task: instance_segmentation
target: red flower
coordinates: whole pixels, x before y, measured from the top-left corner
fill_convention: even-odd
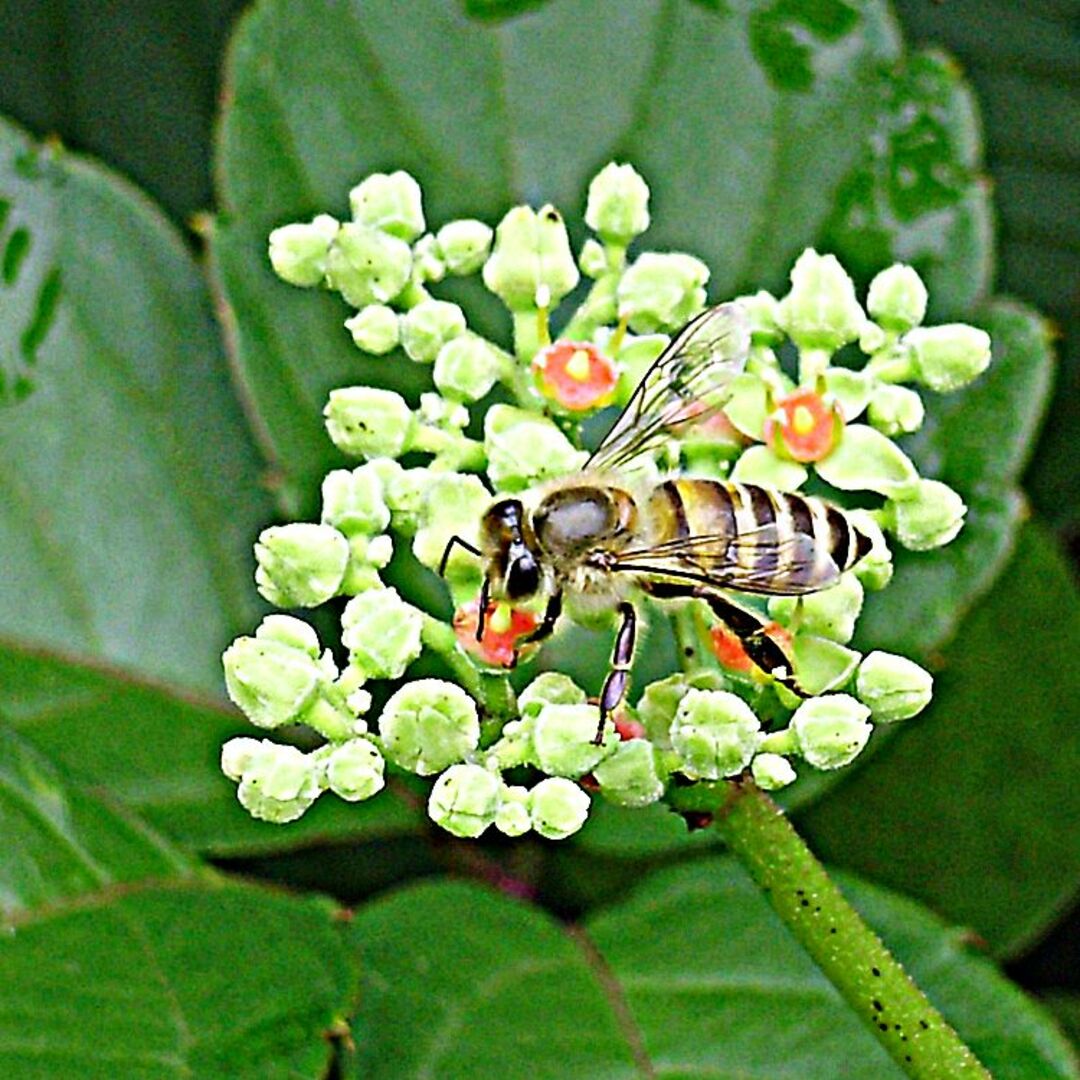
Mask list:
[[[736,672],[752,672],[756,666],[747,653],[741,639],[724,625],[720,624],[710,630],[711,648],[723,667]],[[764,633],[778,645],[789,655],[792,641],[792,636],[786,629],[774,621],[764,627]]]
[[[621,741],[627,741],[645,737],[646,730],[643,724],[620,713],[614,719],[614,727]]]
[[[543,393],[566,409],[572,411],[583,411],[601,407],[611,402],[618,379],[618,373],[614,362],[590,343],[558,341],[538,351],[532,362],[534,374]]]
[[[767,419],[764,432],[765,440],[779,454],[799,462],[814,462],[826,457],[835,447],[843,430],[843,420],[839,410],[825,402],[821,395],[811,390],[798,390],[779,401],[776,414]]]
[[[510,667],[514,666],[519,640],[533,631],[539,623],[536,615],[524,609],[515,609],[505,602],[491,601],[487,608],[482,638],[477,642],[476,633],[478,621],[479,603],[474,601],[460,609],[454,614],[453,625],[459,644],[467,651],[477,656],[491,666]]]

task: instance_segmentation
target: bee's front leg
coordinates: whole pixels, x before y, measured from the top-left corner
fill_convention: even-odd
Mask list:
[[[523,637],[515,648],[512,659],[511,667],[517,666],[521,646],[535,643],[550,637],[554,630],[562,611],[562,591],[554,593],[549,597],[543,618],[540,624],[527,635]]]
[[[633,606],[626,601],[619,606],[622,621],[616,636],[611,656],[611,668],[605,680],[600,697],[600,719],[596,735],[593,741],[594,745],[602,745],[606,719],[619,706],[626,694],[628,687],[636,637],[637,618]]]

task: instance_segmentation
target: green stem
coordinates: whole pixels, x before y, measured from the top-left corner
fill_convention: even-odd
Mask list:
[[[738,857],[793,935],[906,1074],[916,1080],[950,1080],[961,1077],[991,1078],[987,1071],[846,900],[781,811],[748,777],[721,785],[695,785],[708,790],[691,797],[692,788],[675,789],[673,801],[687,803],[686,809],[702,810],[701,796],[715,800],[721,787],[727,787],[726,798],[716,810],[715,826],[732,852]]]
[[[428,424],[418,424],[415,428],[410,449],[434,454],[442,459],[453,469],[463,471],[480,471],[486,466],[486,456],[483,444],[455,431],[451,431]]]

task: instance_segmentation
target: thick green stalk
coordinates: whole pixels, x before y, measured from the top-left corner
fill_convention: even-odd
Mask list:
[[[916,1080],[954,1080],[958,1078],[991,1078],[989,1073],[919,989],[873,931],[862,921],[775,803],[748,778],[727,783],[727,797],[715,812],[715,825],[728,847],[742,862],[787,927],[905,1073]],[[720,785],[710,785],[715,800]]]

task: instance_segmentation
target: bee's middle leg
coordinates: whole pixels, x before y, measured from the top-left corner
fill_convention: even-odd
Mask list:
[[[600,719],[596,735],[593,740],[594,745],[602,745],[606,719],[617,708],[624,698],[628,689],[636,636],[637,617],[633,606],[626,601],[618,607],[623,620],[616,635],[611,656],[611,668],[605,680],[600,696]]]

